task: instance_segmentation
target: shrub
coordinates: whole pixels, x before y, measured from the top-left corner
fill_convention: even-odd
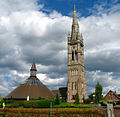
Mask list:
[[[90,108],[92,107],[88,105],[78,104],[74,104],[64,103],[59,104],[61,105],[56,105],[53,107],[57,108],[55,107],[60,108]]]
[[[24,101],[14,101],[12,102],[8,104],[7,103],[7,107],[11,107],[9,108],[13,107],[11,108],[23,107]]]
[[[78,93],[76,93],[75,98],[75,104],[79,104],[79,97]]]
[[[52,102],[52,106],[56,105],[55,104],[55,101],[53,100],[47,99],[43,99],[45,100],[40,100],[38,103],[38,108],[49,108],[50,106],[51,101]]]
[[[24,101],[23,106],[25,108],[37,108],[38,106],[38,101],[34,100],[30,100],[32,101]]]
[[[61,103],[60,98],[58,94],[56,94],[55,103],[57,105],[59,105]]]
[[[4,101],[0,93],[0,107],[2,107],[2,104]]]
[[[87,98],[89,99],[85,99],[84,102],[85,104],[89,104],[91,101],[91,99]]]
[[[14,108],[18,108],[22,107],[27,108],[49,108],[50,107],[50,103],[51,101],[53,106],[55,104],[54,100],[47,99],[43,99],[41,100],[37,100],[23,101],[14,101],[10,103],[7,104],[7,107],[12,108],[10,107]]]

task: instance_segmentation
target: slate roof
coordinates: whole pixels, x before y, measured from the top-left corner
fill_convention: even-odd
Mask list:
[[[23,98],[23,99],[27,98],[28,95],[30,98],[38,99],[39,97],[43,98],[47,98],[51,99],[54,98],[54,95],[45,85],[41,84],[31,84],[33,85],[27,84],[22,84],[20,85],[7,96],[5,97],[7,98],[11,98],[11,97],[16,99],[17,98]]]

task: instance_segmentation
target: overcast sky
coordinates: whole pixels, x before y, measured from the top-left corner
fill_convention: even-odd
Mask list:
[[[67,35],[69,31],[71,31],[73,8],[74,2],[73,0],[0,0],[0,95],[5,96],[28,78],[30,73],[29,71],[32,64],[33,58],[35,58],[37,66],[37,76],[48,88],[52,89],[56,89],[67,85]],[[94,88],[98,80],[103,87],[103,94],[107,93],[110,90],[115,90],[120,94],[120,0],[76,0],[76,7],[78,19],[80,27],[80,32],[83,33],[85,49],[85,66],[87,77],[87,94],[94,92]]]

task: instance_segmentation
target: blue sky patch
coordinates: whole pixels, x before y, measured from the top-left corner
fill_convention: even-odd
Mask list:
[[[4,77],[4,78],[7,83],[11,78],[9,76],[9,74]]]
[[[109,12],[109,10],[112,6],[120,3],[120,0],[99,0],[101,1],[97,0],[75,0],[75,3],[77,12],[79,12],[79,16],[81,16],[86,17],[92,15],[96,15],[97,13],[95,12],[101,12],[102,9],[102,12]],[[43,10],[44,12],[48,11],[46,12],[52,12],[50,11],[55,10],[62,14],[62,15],[69,16],[71,15],[71,12],[73,12],[74,0],[45,0],[47,1],[43,0],[44,1],[38,0],[38,4],[42,4],[40,3],[44,4],[44,8]]]

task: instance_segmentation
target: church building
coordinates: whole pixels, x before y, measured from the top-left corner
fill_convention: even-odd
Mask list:
[[[34,60],[31,68],[30,71],[30,77],[24,82],[25,83],[20,85],[9,94],[7,94],[9,95],[5,97],[9,99],[11,98],[16,100],[23,99],[21,100],[27,99],[28,95],[30,99],[35,98],[33,99],[44,98],[53,99],[55,97],[54,93],[50,90],[37,78],[36,73],[37,71],[35,62]]]
[[[80,102],[83,102],[83,98],[86,98],[86,75],[84,63],[84,48],[83,37],[81,33],[80,35],[79,29],[79,25],[77,19],[75,5],[74,7],[73,20],[72,24],[72,28],[71,35],[69,32],[68,37],[68,74],[67,91],[67,102],[72,103],[76,102],[75,101],[75,95],[78,93],[80,100]]]

